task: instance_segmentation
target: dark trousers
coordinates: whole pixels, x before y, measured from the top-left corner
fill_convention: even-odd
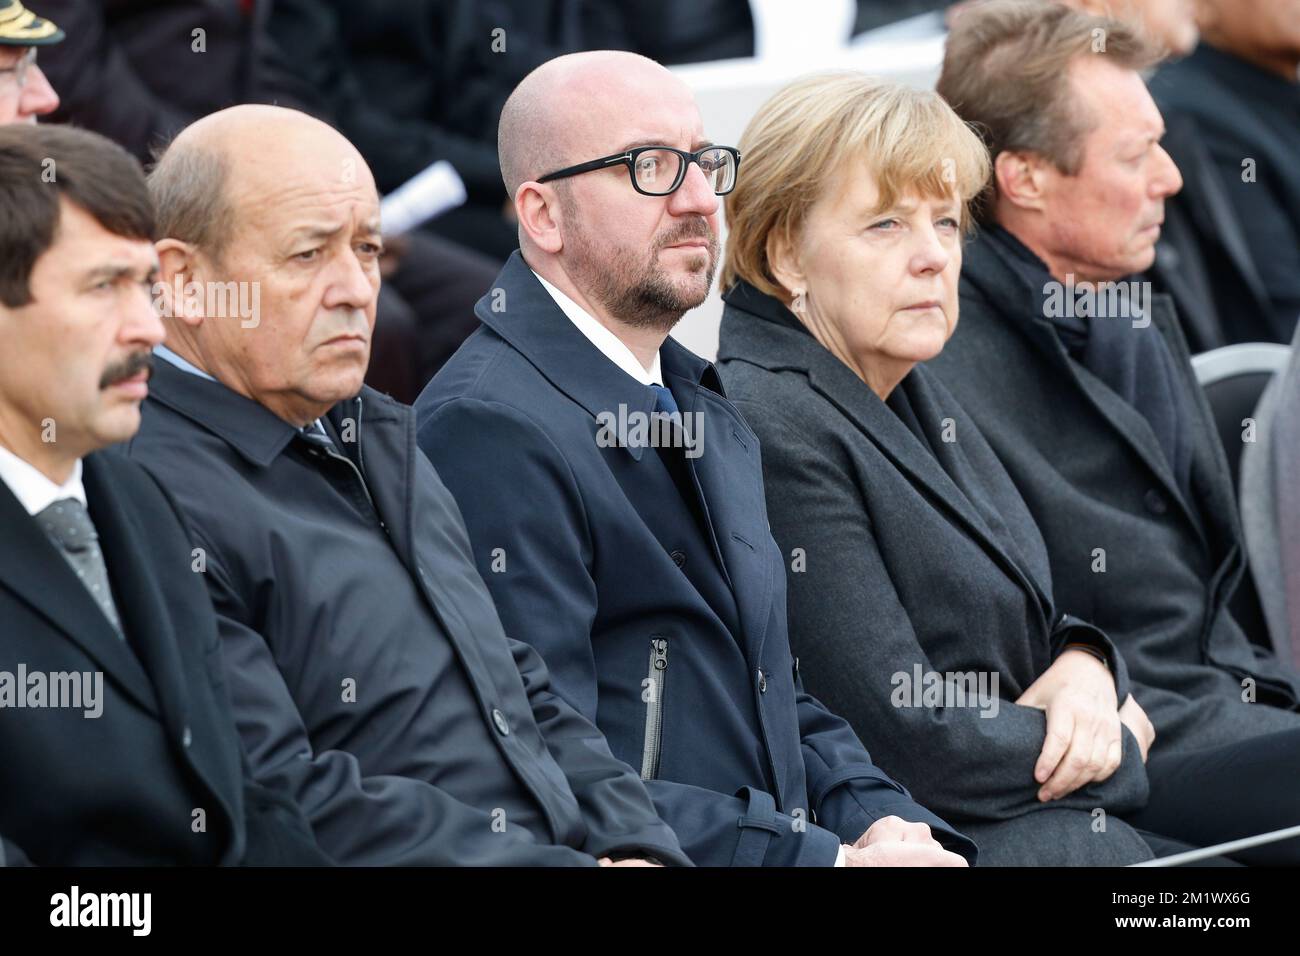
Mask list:
[[[1135,828],[1195,846],[1207,846],[1300,824],[1300,729],[1263,735],[1225,746],[1176,754],[1152,754],[1147,765],[1151,796],[1145,809],[1124,817]],[[1232,860],[1251,865],[1300,866],[1300,838],[1292,838],[1231,854]],[[1151,844],[1157,855],[1169,855],[1167,849]]]

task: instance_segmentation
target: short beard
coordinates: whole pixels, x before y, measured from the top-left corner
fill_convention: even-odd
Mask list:
[[[631,328],[669,333],[687,311],[700,305],[708,297],[718,261],[718,241],[703,216],[679,224],[657,239],[646,259],[642,260],[631,250],[621,249],[611,255],[607,244],[594,242],[582,228],[565,238],[573,254],[565,268],[584,291],[605,308],[609,315]],[[689,258],[688,267],[692,275],[703,274],[703,287],[697,291],[685,291],[677,286],[657,262],[659,252],[669,246],[692,238],[708,239],[708,248]],[[568,221],[576,224],[576,217],[569,215]]]

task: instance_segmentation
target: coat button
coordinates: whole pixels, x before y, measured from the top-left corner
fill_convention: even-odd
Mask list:
[[[1144,496],[1144,503],[1146,507],[1152,514],[1159,515],[1165,514],[1168,510],[1168,505],[1163,495],[1155,489],[1149,489]]]
[[[502,736],[508,736],[510,731],[508,723],[504,715],[501,710],[494,708],[492,712],[492,717],[497,729]]]
[[[192,733],[191,729],[188,725],[183,728],[182,739],[182,744],[184,748],[190,748],[192,744]]]
[[[758,686],[760,693],[765,693],[767,688],[767,679],[762,669],[759,669],[758,674]]]
[[[671,552],[671,557],[675,565],[679,568],[684,567],[686,560],[686,556],[684,552],[680,550],[675,550]]]

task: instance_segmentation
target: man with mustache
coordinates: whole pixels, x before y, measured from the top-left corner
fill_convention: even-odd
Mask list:
[[[141,433],[129,450],[179,501],[218,614],[235,714],[257,773],[297,794],[323,847],[341,864],[581,865],[688,862],[634,773],[614,759],[598,729],[555,696],[538,654],[506,636],[473,560],[457,507],[416,445],[414,411],[362,384],[375,317],[381,247],[378,197],[369,169],[350,142],[317,119],[275,106],[238,106],[203,118],[179,133],[149,177],[158,210],[162,287],[204,290],[172,303]],[[224,308],[206,291],[230,286],[261,309],[251,320]]]
[[[148,474],[110,447],[135,434],[149,381],[151,351],[165,335],[150,296],[158,261],[151,242],[154,216],[141,169],[122,149],[93,133],[57,127],[0,126],[0,462],[0,780],[0,865],[326,864],[305,818],[290,798],[251,781],[224,683],[215,615],[199,575],[191,567],[190,544],[174,504]]]
[[[508,629],[534,645],[548,662],[558,694],[602,728],[616,756],[635,767],[691,858],[699,865],[966,865],[976,849],[878,768],[848,725],[804,692],[787,638],[784,560],[768,530],[756,437],[724,396],[715,369],[668,337],[673,324],[706,297],[718,260],[718,201],[735,183],[739,159],[734,149],[706,142],[699,111],[687,86],[657,63],[631,53],[594,52],[556,58],[525,77],[505,105],[498,131],[503,179],[518,212],[520,246],[476,310],[483,323],[419,397],[419,441],[462,506],[480,567]],[[610,443],[603,420],[647,423],[654,414],[670,428],[629,427]]]

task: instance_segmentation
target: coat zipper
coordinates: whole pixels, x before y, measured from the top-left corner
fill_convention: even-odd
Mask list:
[[[655,779],[659,771],[662,736],[663,699],[668,657],[668,647],[666,639],[654,636],[650,642],[649,663],[647,681],[642,689],[651,691],[646,704],[646,718],[643,749],[643,756],[640,775],[643,780]]]
[[[379,513],[366,484],[362,471],[346,456],[331,448],[325,452],[332,458],[344,462],[354,473],[382,529],[387,533],[387,527]],[[362,406],[359,396],[357,400],[358,406],[357,411],[356,430],[359,460],[364,461],[361,451],[360,441]]]

